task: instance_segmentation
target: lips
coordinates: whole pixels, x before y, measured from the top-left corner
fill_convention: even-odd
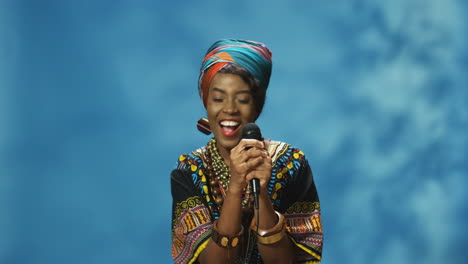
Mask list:
[[[219,123],[221,129],[221,133],[225,136],[227,137],[231,137],[233,136],[239,131],[240,127],[240,122],[236,120],[221,120]]]

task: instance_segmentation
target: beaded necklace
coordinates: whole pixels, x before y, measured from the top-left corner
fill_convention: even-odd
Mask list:
[[[207,145],[206,150],[205,157],[207,165],[208,174],[210,179],[209,183],[212,189],[212,192],[215,197],[215,202],[220,208],[224,202],[224,198],[229,187],[230,179],[231,175],[230,174],[229,169],[223,159],[220,155],[216,147],[216,142],[215,138],[212,138]],[[252,203],[251,190],[250,182],[243,191],[242,208],[250,207]]]

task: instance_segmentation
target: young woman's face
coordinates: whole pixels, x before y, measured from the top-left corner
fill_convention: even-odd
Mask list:
[[[242,134],[242,129],[245,124],[254,122],[257,116],[253,97],[250,88],[246,82],[238,75],[227,73],[217,73],[213,78],[210,84],[207,101],[207,110],[210,127],[218,143],[218,148],[223,148],[228,151],[235,147],[240,141]]]

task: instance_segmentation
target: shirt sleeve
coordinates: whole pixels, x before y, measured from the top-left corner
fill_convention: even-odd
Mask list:
[[[172,209],[172,244],[171,248],[173,260],[175,264],[196,263],[199,255],[206,246],[211,236],[212,224],[210,212],[205,203],[194,182],[193,174],[197,175],[199,168],[183,161],[188,157],[183,155],[179,159],[178,167],[171,174],[171,189],[173,202]]]
[[[296,255],[297,263],[317,263],[321,261],[323,241],[323,233],[321,219],[319,198],[313,178],[312,171],[307,160],[302,152],[295,149],[286,163],[287,172],[289,175],[285,179],[287,183],[282,195],[279,211],[284,214],[286,221],[286,229],[291,240],[296,245]]]

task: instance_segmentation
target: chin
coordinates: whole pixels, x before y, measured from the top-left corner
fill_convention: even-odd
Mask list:
[[[217,137],[218,143],[219,141],[220,146],[229,151],[238,145],[240,138],[238,137],[233,138],[229,139],[223,138],[221,139]]]

